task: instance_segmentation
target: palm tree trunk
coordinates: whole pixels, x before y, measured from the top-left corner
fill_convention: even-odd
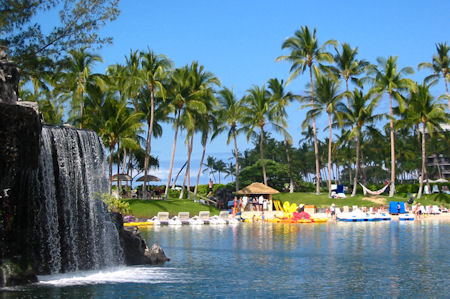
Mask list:
[[[201,159],[197,176],[196,184],[194,190],[194,194],[193,199],[195,200],[197,195],[199,182],[200,178],[205,155],[206,151],[206,142],[203,145],[203,149]],[[208,138],[206,135],[206,137],[206,141]]]
[[[348,96],[349,89],[348,88],[348,79],[345,79],[346,86],[347,98],[347,102],[348,106],[346,107],[350,108],[350,98]]]
[[[148,129],[146,143],[146,153],[144,163],[144,174],[145,178],[147,177],[149,168],[149,162],[151,150],[151,139],[153,130],[154,118],[154,93],[153,88],[150,84],[149,86],[150,92],[150,120],[148,124]],[[146,180],[144,180],[144,199],[148,198],[147,197],[146,186]]]
[[[393,197],[395,192],[395,150],[394,129],[393,116],[392,99],[392,94],[389,94],[389,99],[390,123],[390,132],[391,152],[391,183],[390,188],[389,197]]]
[[[191,140],[193,136],[193,134],[192,134],[190,139],[187,140],[187,155],[188,153],[186,168],[185,176],[183,182],[182,189],[180,193],[179,199],[182,199],[184,195],[185,189],[187,188],[188,197],[189,197],[190,173],[190,160],[191,156],[192,148]],[[189,137],[189,133],[188,131],[188,135]]]
[[[331,112],[328,113],[329,121],[329,135],[328,154],[328,185],[329,195],[331,195],[331,159],[332,141],[332,117]]]
[[[358,178],[360,165],[359,161],[360,157],[360,131],[358,131],[358,135],[354,138],[356,138],[356,160],[355,171],[355,175],[353,183],[354,187],[353,185],[352,197],[356,195],[357,189]]]
[[[284,134],[286,155],[288,166],[290,179],[290,183],[289,192],[292,193],[294,192],[294,183],[292,169],[292,164],[290,158],[288,147],[288,142],[286,134]]]
[[[260,136],[260,148],[261,160],[262,164],[263,176],[264,183],[267,187],[267,179],[265,165],[264,158],[263,149],[264,133],[263,126],[260,126],[261,135]]]
[[[176,175],[174,180],[173,181],[172,185],[172,189],[175,188],[176,184],[177,181],[179,176],[183,170],[186,166],[187,165],[187,161],[186,161],[177,173],[177,175]]]
[[[315,117],[312,118],[313,126],[314,146],[315,157],[316,173],[316,194],[319,195],[320,193],[320,175],[319,156],[318,145],[317,134]],[[311,99],[312,108],[314,108],[314,89],[311,66],[309,66],[310,76],[311,91],[311,95],[312,101]]]
[[[170,164],[168,177],[164,196],[164,200],[166,200],[168,196],[169,187],[173,169],[174,158],[175,154],[176,146],[178,131],[180,119],[181,111],[178,111],[177,121],[176,124],[176,128],[174,137],[174,141],[172,151],[171,160]]]
[[[189,154],[188,159],[189,161],[187,171],[187,185],[188,199],[191,199],[190,188],[190,161],[193,148],[193,144],[194,132],[192,132],[192,134],[189,146]]]
[[[425,133],[425,122],[423,122],[422,141],[422,164],[421,175],[419,185],[419,190],[417,198],[421,198],[422,194],[423,187],[423,183],[426,172],[426,152]]]
[[[449,91],[447,83],[447,74],[444,75],[444,80],[446,91],[446,92],[448,99],[448,108],[450,112],[450,102]]]
[[[239,155],[238,150],[236,137],[236,133],[234,129],[233,130],[233,136],[235,151],[235,161],[236,159],[235,166],[235,171],[236,193],[239,189]]]

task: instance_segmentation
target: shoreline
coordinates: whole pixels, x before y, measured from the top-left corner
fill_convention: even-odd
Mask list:
[[[415,215],[413,220],[406,221],[404,222],[425,221],[435,220],[442,221],[450,221],[450,213],[443,213],[435,215],[421,215],[419,220]],[[246,211],[242,214],[242,218],[251,219],[255,214],[255,217],[260,218],[263,212],[260,211]],[[276,217],[279,218],[283,217],[283,212],[279,211],[270,211],[272,212],[265,211],[264,214],[266,219],[271,219]],[[315,213],[310,215],[311,217],[320,218],[328,218],[328,222],[341,222],[331,218],[330,216],[325,213]],[[391,216],[391,221],[399,221],[399,215],[392,215],[388,214]],[[412,214],[410,213],[403,213],[406,214]]]

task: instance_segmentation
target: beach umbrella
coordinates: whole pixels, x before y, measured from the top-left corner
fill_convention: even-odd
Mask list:
[[[132,177],[127,174],[116,174],[112,176],[112,181],[118,181],[120,178],[120,181],[132,181]]]
[[[145,181],[148,182],[153,182],[151,181],[157,182],[161,181],[161,179],[157,177],[152,175],[149,175],[145,176],[145,175],[141,177],[136,180],[136,181],[141,182]]]

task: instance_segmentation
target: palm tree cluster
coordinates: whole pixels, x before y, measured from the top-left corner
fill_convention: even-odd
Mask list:
[[[449,121],[440,100],[448,97],[448,93],[436,99],[431,95],[430,86],[443,76],[445,84],[449,81],[448,64],[449,47],[445,43],[437,45],[438,54],[433,57],[432,63],[421,63],[418,68],[429,68],[434,72],[425,79],[425,83],[419,84],[406,77],[414,71],[409,67],[398,69],[397,57],[379,58],[377,66],[358,58],[358,48],[353,48],[347,43],[340,44],[332,39],[320,45],[315,31],[304,26],[282,44],[282,49],[287,49],[290,53],[278,57],[276,61],[287,61],[291,64],[288,82],[272,77],[264,84],[251,86],[240,99],[231,88],[222,87],[219,78],[196,61],[178,68],[164,55],[155,53],[150,49],[143,51],[130,51],[123,64],[110,65],[104,74],[93,73],[94,64],[102,61],[101,57],[90,52],[85,48],[69,51],[68,56],[57,62],[47,58],[37,61],[35,70],[27,73],[20,87],[21,99],[37,101],[47,123],[62,124],[64,116],[71,125],[96,131],[109,149],[109,174],[112,181],[113,162],[117,164],[117,173],[130,173],[137,170],[147,176],[150,167],[159,165],[157,159],[151,156],[152,139],[163,136],[162,123],[172,123],[174,131],[172,153],[165,193],[167,198],[173,171],[178,136],[184,131],[187,153],[181,198],[185,192],[191,197],[191,156],[196,134],[201,139],[202,153],[193,195],[195,199],[203,166],[206,171],[233,174],[236,190],[239,190],[239,172],[248,162],[239,150],[237,135],[245,133],[247,140],[257,138],[258,161],[261,165],[263,183],[267,185],[271,182],[266,173],[266,163],[273,155],[265,149],[271,142],[283,148],[282,160],[288,165],[290,193],[298,183],[296,179],[301,174],[305,179],[315,172],[315,190],[319,195],[321,178],[327,176],[330,191],[333,170],[348,174],[355,194],[358,181],[366,176],[370,170],[391,163],[391,197],[395,191],[396,168],[403,167],[402,175],[406,170],[417,171],[418,165],[408,165],[409,155],[417,152],[413,145],[420,140],[422,162],[421,183],[426,174],[425,162],[426,156],[425,132],[431,135],[435,149],[445,140],[440,132],[440,123]],[[293,147],[287,124],[287,106],[294,101],[303,102],[302,108],[308,111],[302,123],[304,137],[298,149]],[[227,133],[227,144],[233,142],[234,163],[227,164],[212,157],[205,158],[207,144],[221,133]],[[310,76],[306,92],[295,94],[286,87],[306,70]],[[319,141],[317,120],[323,112],[328,119],[326,142]],[[376,114],[375,109],[384,92],[389,96],[389,113]],[[266,139],[274,131],[284,138],[279,144]],[[389,120],[389,127],[380,131],[376,127],[384,117]],[[387,153],[385,145],[387,134],[390,138],[391,152]],[[340,129],[340,133],[333,137],[333,129]],[[396,141],[402,149],[396,151]],[[144,197],[147,188],[144,181]],[[330,52],[330,47],[334,47],[334,53]],[[348,84],[354,84],[353,91]],[[328,172],[323,172],[325,164]],[[413,142],[407,142],[413,136]]]

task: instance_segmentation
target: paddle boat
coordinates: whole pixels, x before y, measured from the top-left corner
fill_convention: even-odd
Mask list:
[[[203,219],[202,220],[199,216],[195,216],[191,218],[188,221],[190,225],[204,225],[205,223]]]
[[[178,216],[174,216],[174,217],[168,220],[168,225],[181,225],[183,224],[179,217]]]
[[[351,222],[374,221],[381,221],[383,217],[386,220],[390,220],[385,216],[381,216],[374,214],[365,213],[359,210],[354,211],[342,213],[337,215],[337,219],[338,221]]]
[[[413,221],[415,219],[413,214],[403,214],[399,215],[399,221]]]
[[[227,224],[226,220],[225,220],[222,218],[216,215],[215,215],[211,217],[210,216],[209,223],[211,225],[223,225]]]

